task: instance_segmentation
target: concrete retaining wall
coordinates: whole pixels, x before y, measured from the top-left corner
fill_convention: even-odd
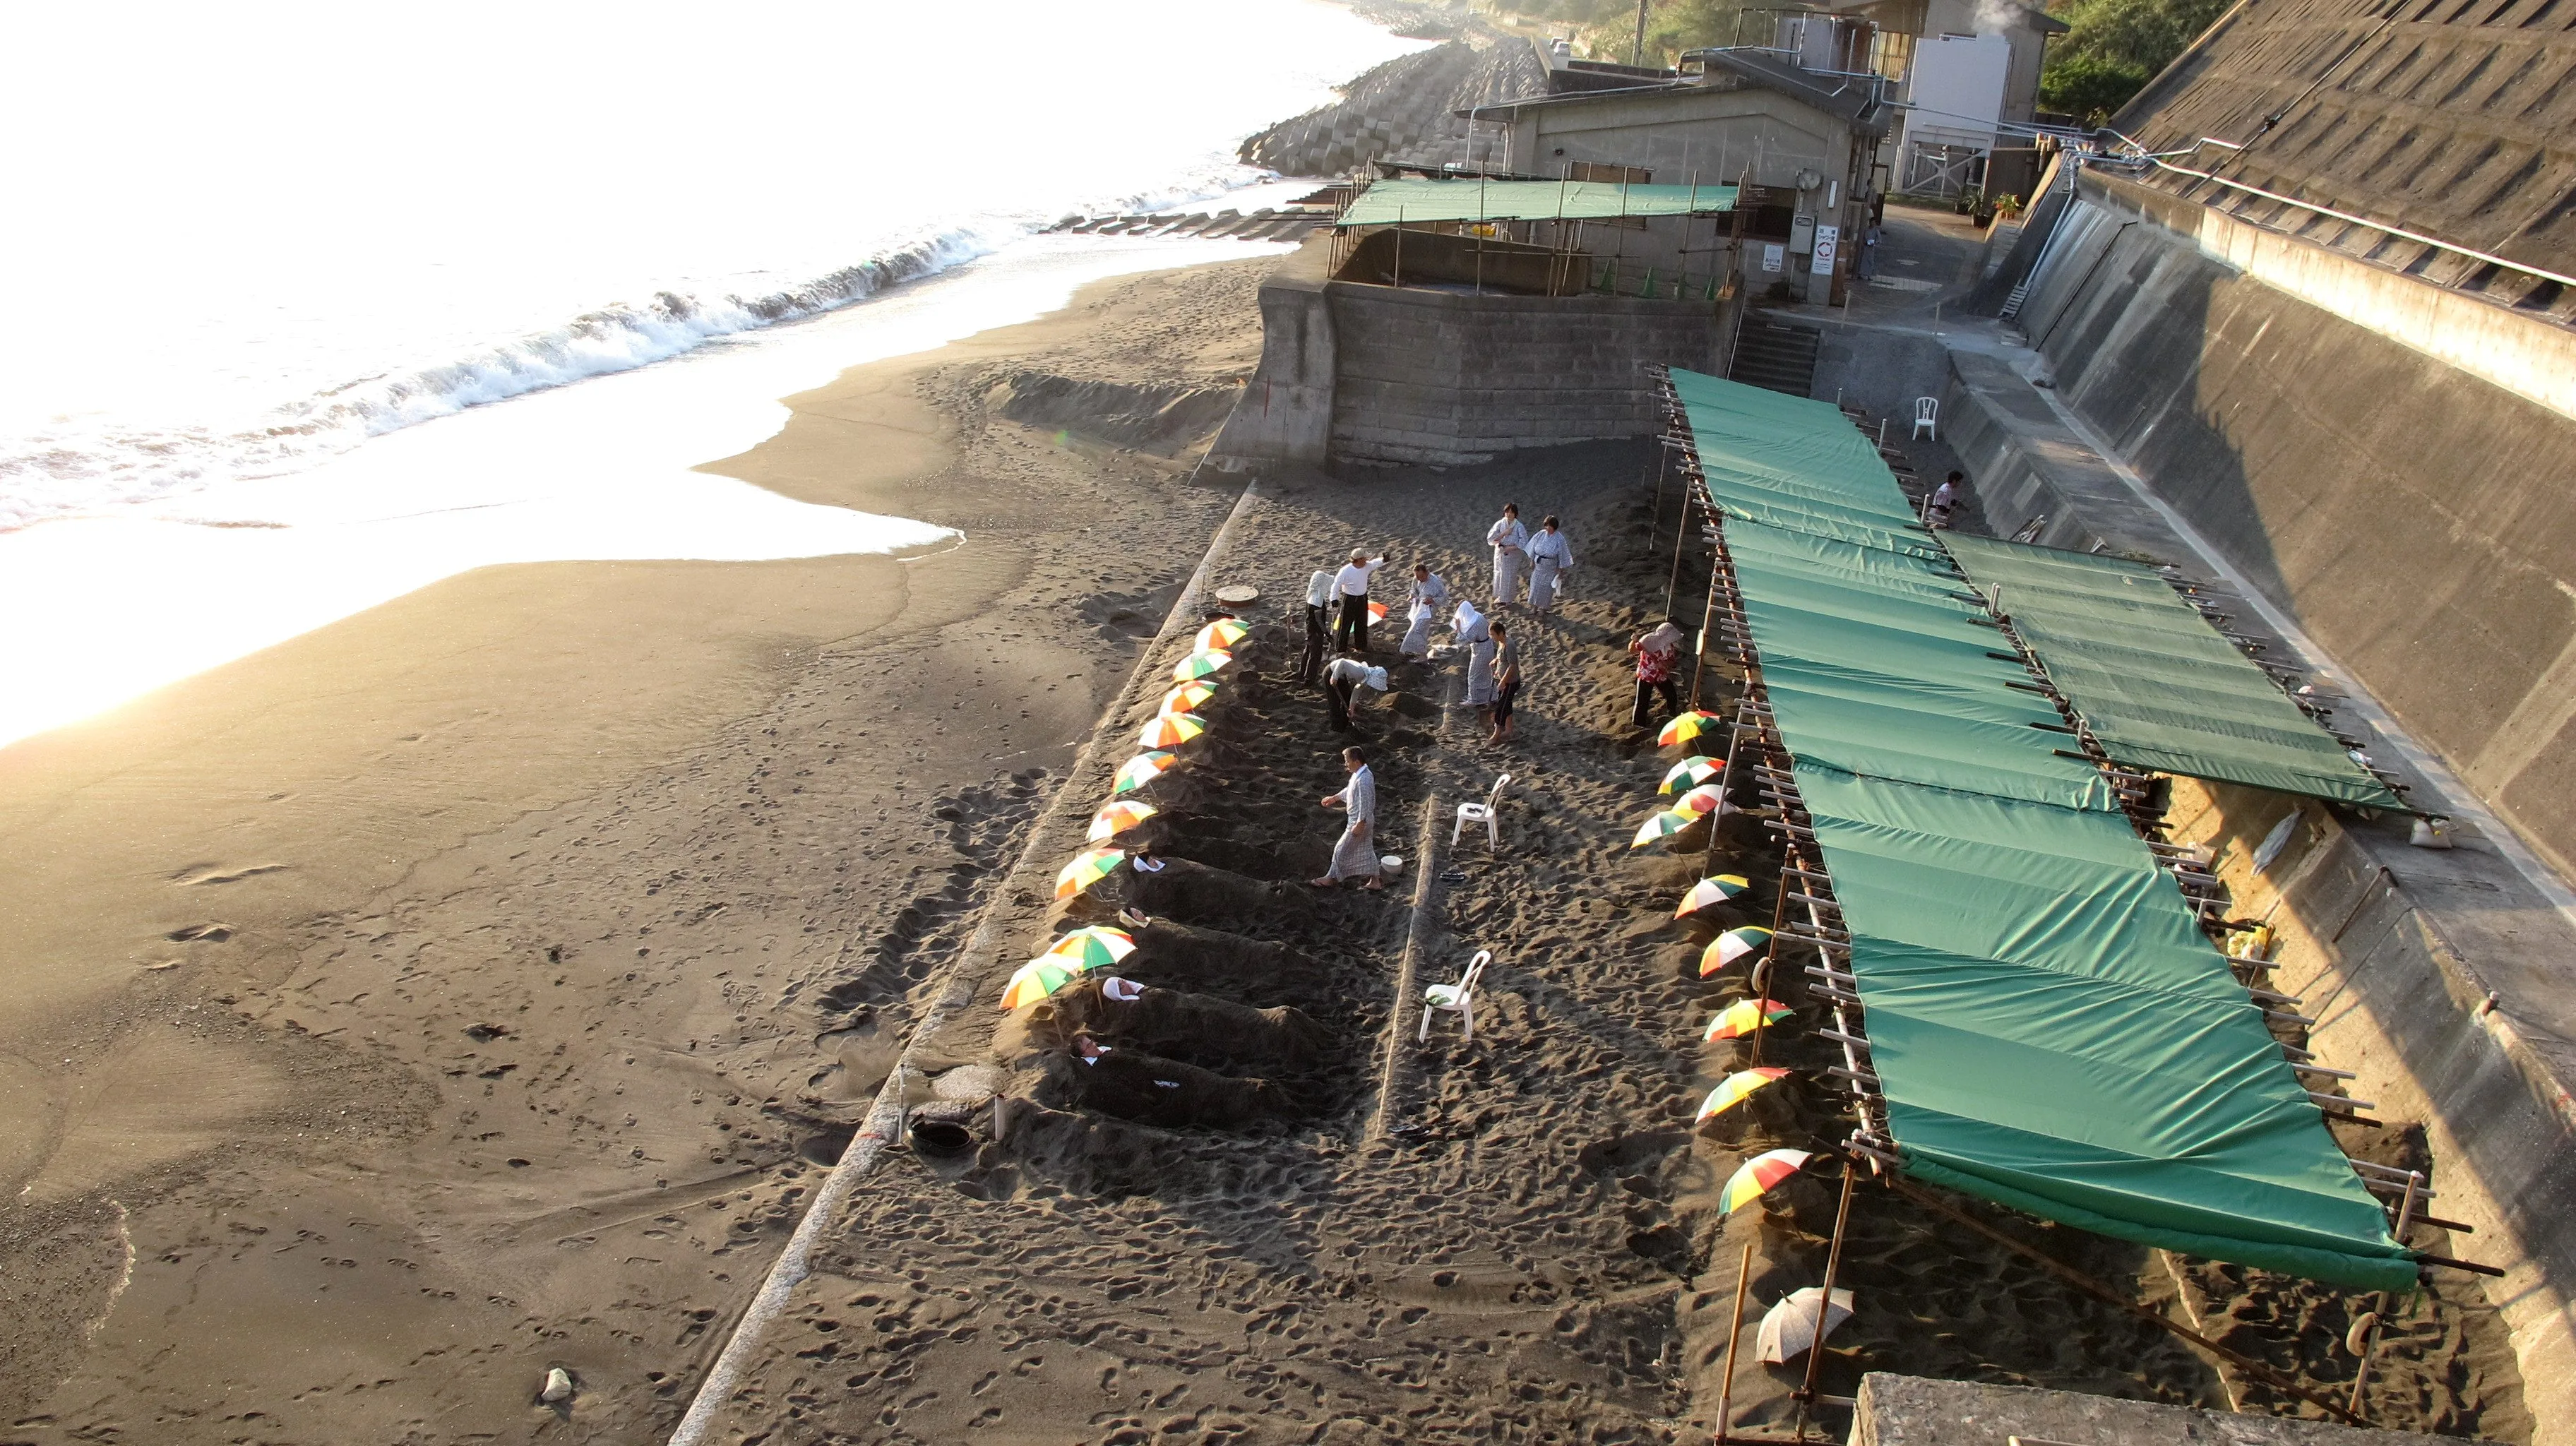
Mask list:
[[[1662,428],[1655,393],[1645,368],[1658,364],[1711,370],[1720,334],[1711,303],[1626,298],[1501,296],[1332,282],[1325,289],[1332,317],[1335,382],[1330,423],[1334,462],[1465,464],[1516,448],[1654,434]]]
[[[1333,321],[1324,295],[1330,256],[1330,241],[1318,238],[1291,254],[1266,278],[1258,293],[1263,329],[1262,355],[1247,389],[1211,448],[1211,456],[1326,465],[1331,437],[1336,356]]]
[[[2065,398],[2157,491],[2361,680],[2562,872],[2576,865],[2576,420],[2527,394],[2576,375],[2576,353],[2561,354],[2546,324],[2473,302],[2284,236],[2208,240],[2202,208],[2088,173],[2062,242],[2022,313]],[[2331,313],[2302,294],[2331,299],[2358,320]],[[2489,351],[2475,368],[2458,358]]]

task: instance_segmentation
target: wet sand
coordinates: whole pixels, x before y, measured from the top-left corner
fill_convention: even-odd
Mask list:
[[[833,1158],[889,1058],[910,985],[935,964],[1017,824],[1031,816],[1233,497],[1186,480],[1206,402],[1158,410],[1248,373],[1257,344],[1257,260],[1092,286],[1063,314],[865,369],[802,397],[779,438],[711,468],[791,495],[957,526],[968,541],[932,556],[739,563],[564,564],[473,572],[0,754],[0,1404],[11,1440],[444,1441],[477,1436],[651,1440],[768,1260],[819,1160]],[[987,413],[1030,387],[1025,374],[1067,375],[1121,448],[1063,428],[1043,398],[1008,403],[1034,426]],[[551,1364],[582,1380],[581,1409],[561,1416],[532,1399]]]

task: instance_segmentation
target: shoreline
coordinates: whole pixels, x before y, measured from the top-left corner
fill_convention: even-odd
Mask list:
[[[1145,634],[1132,620],[1177,582],[1163,538],[1211,528],[1233,494],[1188,486],[1178,457],[1081,443],[985,413],[991,372],[1060,372],[1141,390],[1222,383],[1250,370],[1258,257],[1088,285],[1067,309],[918,356],[862,366],[793,399],[788,427],[751,451],[700,466],[790,497],[922,517],[966,534],[931,554],[734,563],[552,563],[469,572],[153,694],[109,718],[0,751],[0,870],[20,883],[0,910],[11,1024],[0,1040],[0,1159],[12,1417],[43,1418],[34,1440],[92,1428],[222,1440],[212,1401],[253,1402],[290,1435],[376,1440],[521,1422],[548,1360],[616,1389],[582,1427],[632,1437],[677,1414],[652,1381],[685,1379],[746,1270],[763,1270],[821,1151],[851,1127],[912,982],[1083,733]],[[664,1220],[683,1202],[725,1206],[713,1229]]]

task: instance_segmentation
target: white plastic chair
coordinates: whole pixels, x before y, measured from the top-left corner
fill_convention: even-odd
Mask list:
[[[1927,432],[1932,433],[1932,439],[1937,441],[1937,422],[1938,404],[1936,399],[1930,396],[1922,396],[1917,399],[1911,439],[1919,439]]]
[[[1491,958],[1490,950],[1479,950],[1457,982],[1450,984],[1434,984],[1425,989],[1421,1022],[1416,1042],[1426,1041],[1435,1013],[1443,1011],[1452,1012],[1461,1016],[1464,1031],[1463,1042],[1472,1043],[1474,994],[1484,968]]]
[[[1452,845],[1456,845],[1465,827],[1472,823],[1483,823],[1487,829],[1489,837],[1489,848],[1499,848],[1499,835],[1496,811],[1500,794],[1513,777],[1507,773],[1497,778],[1486,801],[1480,804],[1472,801],[1460,803],[1453,826]]]

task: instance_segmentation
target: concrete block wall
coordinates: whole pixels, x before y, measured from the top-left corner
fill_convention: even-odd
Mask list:
[[[1333,462],[1460,464],[1482,461],[1513,448],[1649,435],[1661,428],[1649,365],[1711,369],[1719,339],[1716,309],[1710,303],[1591,296],[1558,298],[1488,295],[1334,282],[1325,287],[1334,333],[1334,392],[1330,425]]]

